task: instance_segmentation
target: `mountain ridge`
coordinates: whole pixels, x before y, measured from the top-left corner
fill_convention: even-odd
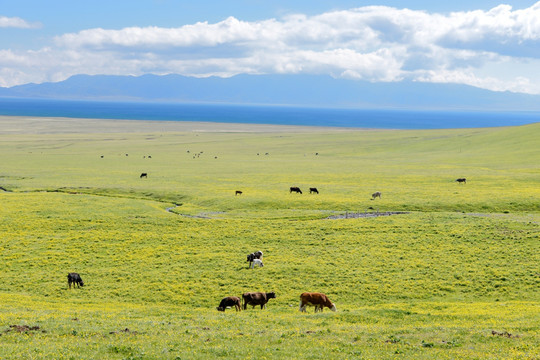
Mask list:
[[[228,78],[215,77],[199,78],[176,75],[155,75],[149,74],[138,76],[94,75],[81,75],[73,76],[63,81],[38,84],[27,84],[6,88],[0,88],[0,97],[88,100],[168,102],[193,103],[222,103],[254,105],[277,105],[358,108],[450,109],[461,110],[540,111],[540,96],[507,92],[496,92],[465,85],[411,82],[407,81],[396,83],[373,83],[354,80],[338,79],[322,75],[239,75]]]

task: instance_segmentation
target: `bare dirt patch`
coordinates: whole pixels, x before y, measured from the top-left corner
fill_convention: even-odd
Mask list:
[[[501,332],[495,331],[497,330],[492,330],[492,335],[494,336],[498,336],[510,338],[517,338],[521,337],[519,335],[515,335],[507,332],[508,331]]]
[[[131,334],[138,334],[138,332],[136,331],[131,331],[130,329],[126,328],[125,329],[117,331],[112,331],[108,333],[111,334],[118,334],[122,333]]]
[[[43,330],[38,326],[17,325],[11,325],[10,324],[9,329],[4,330],[4,333],[12,332],[23,333],[27,333],[33,331],[40,331],[44,333],[47,331]]]

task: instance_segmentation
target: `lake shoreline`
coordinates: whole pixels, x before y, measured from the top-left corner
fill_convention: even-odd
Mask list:
[[[148,120],[132,120],[75,118],[55,117],[21,116],[0,116],[0,135],[19,134],[59,134],[92,133],[142,133],[181,132],[212,132],[235,133],[298,133],[331,132],[372,131],[386,131],[389,129],[376,129],[341,127],[309,126],[268,124],[256,124],[216,122],[188,121]]]

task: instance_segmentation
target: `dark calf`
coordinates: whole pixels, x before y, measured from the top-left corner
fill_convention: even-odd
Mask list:
[[[84,284],[82,279],[78,273],[70,273],[67,275],[68,281],[68,285],[70,289],[72,284],[73,284],[73,286],[77,285],[77,287],[82,287]]]
[[[224,312],[227,307],[233,307],[233,305],[236,309],[236,311],[241,311],[241,301],[239,297],[231,296],[222,299],[218,307],[217,308],[218,311],[222,311]]]

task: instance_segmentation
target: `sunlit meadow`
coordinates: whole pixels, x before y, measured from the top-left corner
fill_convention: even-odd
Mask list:
[[[540,358],[540,123],[521,127],[458,130],[283,132],[145,132],[0,135],[0,188],[0,359],[227,359],[257,358],[354,359],[536,359]],[[269,301],[266,309],[216,311],[221,298],[249,291],[275,291],[278,297]],[[299,313],[299,295],[306,291],[325,292],[338,308],[338,312]],[[262,249],[264,268],[247,269],[246,254]],[[68,290],[66,275],[73,271],[80,273],[86,286]],[[380,212],[405,212],[389,216],[351,218],[353,214],[371,214]],[[289,186],[299,186],[304,194],[289,193]],[[374,191],[382,191],[382,199],[370,200]],[[457,184],[457,177],[467,177],[467,184]],[[309,187],[317,187],[319,194],[309,194]],[[333,215],[345,215],[340,220],[327,219]]]

